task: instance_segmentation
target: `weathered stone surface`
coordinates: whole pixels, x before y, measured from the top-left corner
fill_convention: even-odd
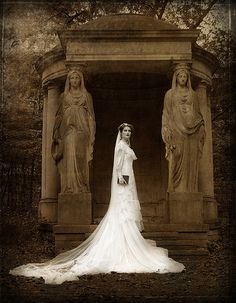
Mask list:
[[[58,224],[67,224],[71,225],[76,224],[83,224],[87,225],[91,224],[92,217],[91,208],[91,194],[89,193],[81,193],[77,194],[59,194],[58,203]]]
[[[95,136],[95,121],[92,97],[87,91],[85,86],[83,73],[78,70],[74,69],[69,72],[66,80],[64,93],[60,97],[58,107],[55,117],[55,121],[53,129],[53,136],[51,153],[57,165],[60,176],[60,193],[69,193],[90,192],[89,163],[93,157],[93,147]],[[47,132],[52,131],[49,128]]]
[[[41,194],[41,201],[39,205],[39,217],[41,221],[44,221],[52,224],[57,222],[57,207],[55,204],[57,201],[57,196],[59,188],[59,179],[56,165],[51,155],[52,134],[55,115],[57,110],[59,94],[59,88],[56,83],[52,81],[48,83],[46,96],[44,101],[43,114],[43,120],[42,143],[42,171]]]
[[[47,198],[49,199],[41,199],[41,201],[39,203],[39,213],[40,221],[42,222],[46,222],[51,224],[57,222],[57,211],[58,203],[57,199],[51,199]]]
[[[98,225],[88,225],[90,224],[84,225],[78,224],[74,225],[72,224],[66,225],[58,224],[53,227],[54,233],[60,234],[64,234],[69,233],[67,234],[85,233],[94,231],[97,226]]]
[[[204,222],[209,223],[216,223],[217,221],[218,216],[218,212],[217,201],[211,196],[203,196],[203,210]],[[212,181],[213,183],[213,180]]]
[[[162,117],[162,127],[161,132],[163,141],[165,142],[166,150],[165,156],[169,163],[168,188],[168,192],[199,192],[199,186],[198,182],[199,176],[199,162],[202,155],[202,151],[205,139],[205,129],[203,116],[199,108],[199,103],[198,96],[192,88],[190,73],[190,67],[185,63],[179,63],[174,66],[174,72],[172,82],[172,87],[166,92],[164,100],[164,105]]]
[[[169,193],[169,209],[170,223],[185,223],[194,224],[192,223],[202,224],[203,222],[203,198],[201,193],[189,193],[171,192],[173,193]]]
[[[177,224],[167,223],[169,224],[155,224],[148,223],[144,224],[144,230],[147,231],[167,231],[186,232],[205,232],[209,230],[209,225],[207,224],[191,224],[187,223]]]

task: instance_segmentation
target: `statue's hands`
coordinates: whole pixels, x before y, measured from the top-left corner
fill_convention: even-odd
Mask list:
[[[166,157],[167,159],[170,153],[174,153],[174,151],[176,148],[176,146],[175,145],[167,144],[166,145]]]
[[[60,144],[62,140],[59,138],[53,138],[54,145],[55,144]]]
[[[168,128],[165,126],[163,128],[163,134],[166,144],[167,142],[170,146],[170,143],[172,139],[172,131]]]

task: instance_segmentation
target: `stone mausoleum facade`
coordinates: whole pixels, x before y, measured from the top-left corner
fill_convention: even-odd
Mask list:
[[[218,64],[216,57],[195,44],[200,30],[179,29],[174,25],[142,15],[113,15],[99,18],[82,25],[75,30],[64,31],[59,33],[61,48],[56,48],[44,55],[37,63],[38,70],[42,75],[42,84],[46,91],[43,114],[42,170],[42,192],[39,210],[41,222],[52,225],[55,238],[56,251],[60,251],[76,246],[92,232],[106,212],[109,202],[112,170],[113,152],[117,131],[117,126],[124,122],[132,123],[135,127],[132,145],[138,158],[134,165],[138,193],[145,225],[144,237],[156,240],[158,245],[169,249],[171,254],[207,254],[207,243],[213,239],[217,239],[217,203],[214,197],[213,157],[212,146],[211,101],[208,94],[211,88],[213,74]],[[77,68],[83,73],[87,90],[92,94],[96,125],[96,132],[92,163],[90,167],[90,192],[87,198],[66,198],[60,194],[60,180],[56,164],[51,155],[52,137],[55,115],[58,108],[59,96],[63,92],[68,71]],[[198,193],[171,193],[167,191],[168,181],[168,163],[165,157],[165,145],[161,136],[161,125],[164,96],[171,85],[173,67],[177,64],[189,65],[192,86],[198,96],[200,110],[204,119],[206,136],[199,168],[198,182],[199,186]]]

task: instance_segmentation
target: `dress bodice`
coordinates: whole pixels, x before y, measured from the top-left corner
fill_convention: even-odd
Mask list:
[[[133,161],[134,160],[138,159],[137,158],[133,150],[128,144],[121,140],[118,145],[117,148],[117,157],[116,166],[117,170],[121,172],[121,174],[125,175],[129,175],[133,173],[133,167],[132,169]]]

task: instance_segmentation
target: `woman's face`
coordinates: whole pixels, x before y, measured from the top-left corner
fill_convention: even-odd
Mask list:
[[[188,74],[187,76],[186,72],[183,71],[181,72],[177,75],[177,83],[181,86],[185,86],[187,82],[188,78]]]
[[[121,138],[124,139],[130,139],[132,132],[130,127],[129,126],[125,126],[122,131],[121,134]]]
[[[70,86],[74,88],[78,88],[80,86],[81,80],[80,76],[76,73],[72,73],[70,77]]]

